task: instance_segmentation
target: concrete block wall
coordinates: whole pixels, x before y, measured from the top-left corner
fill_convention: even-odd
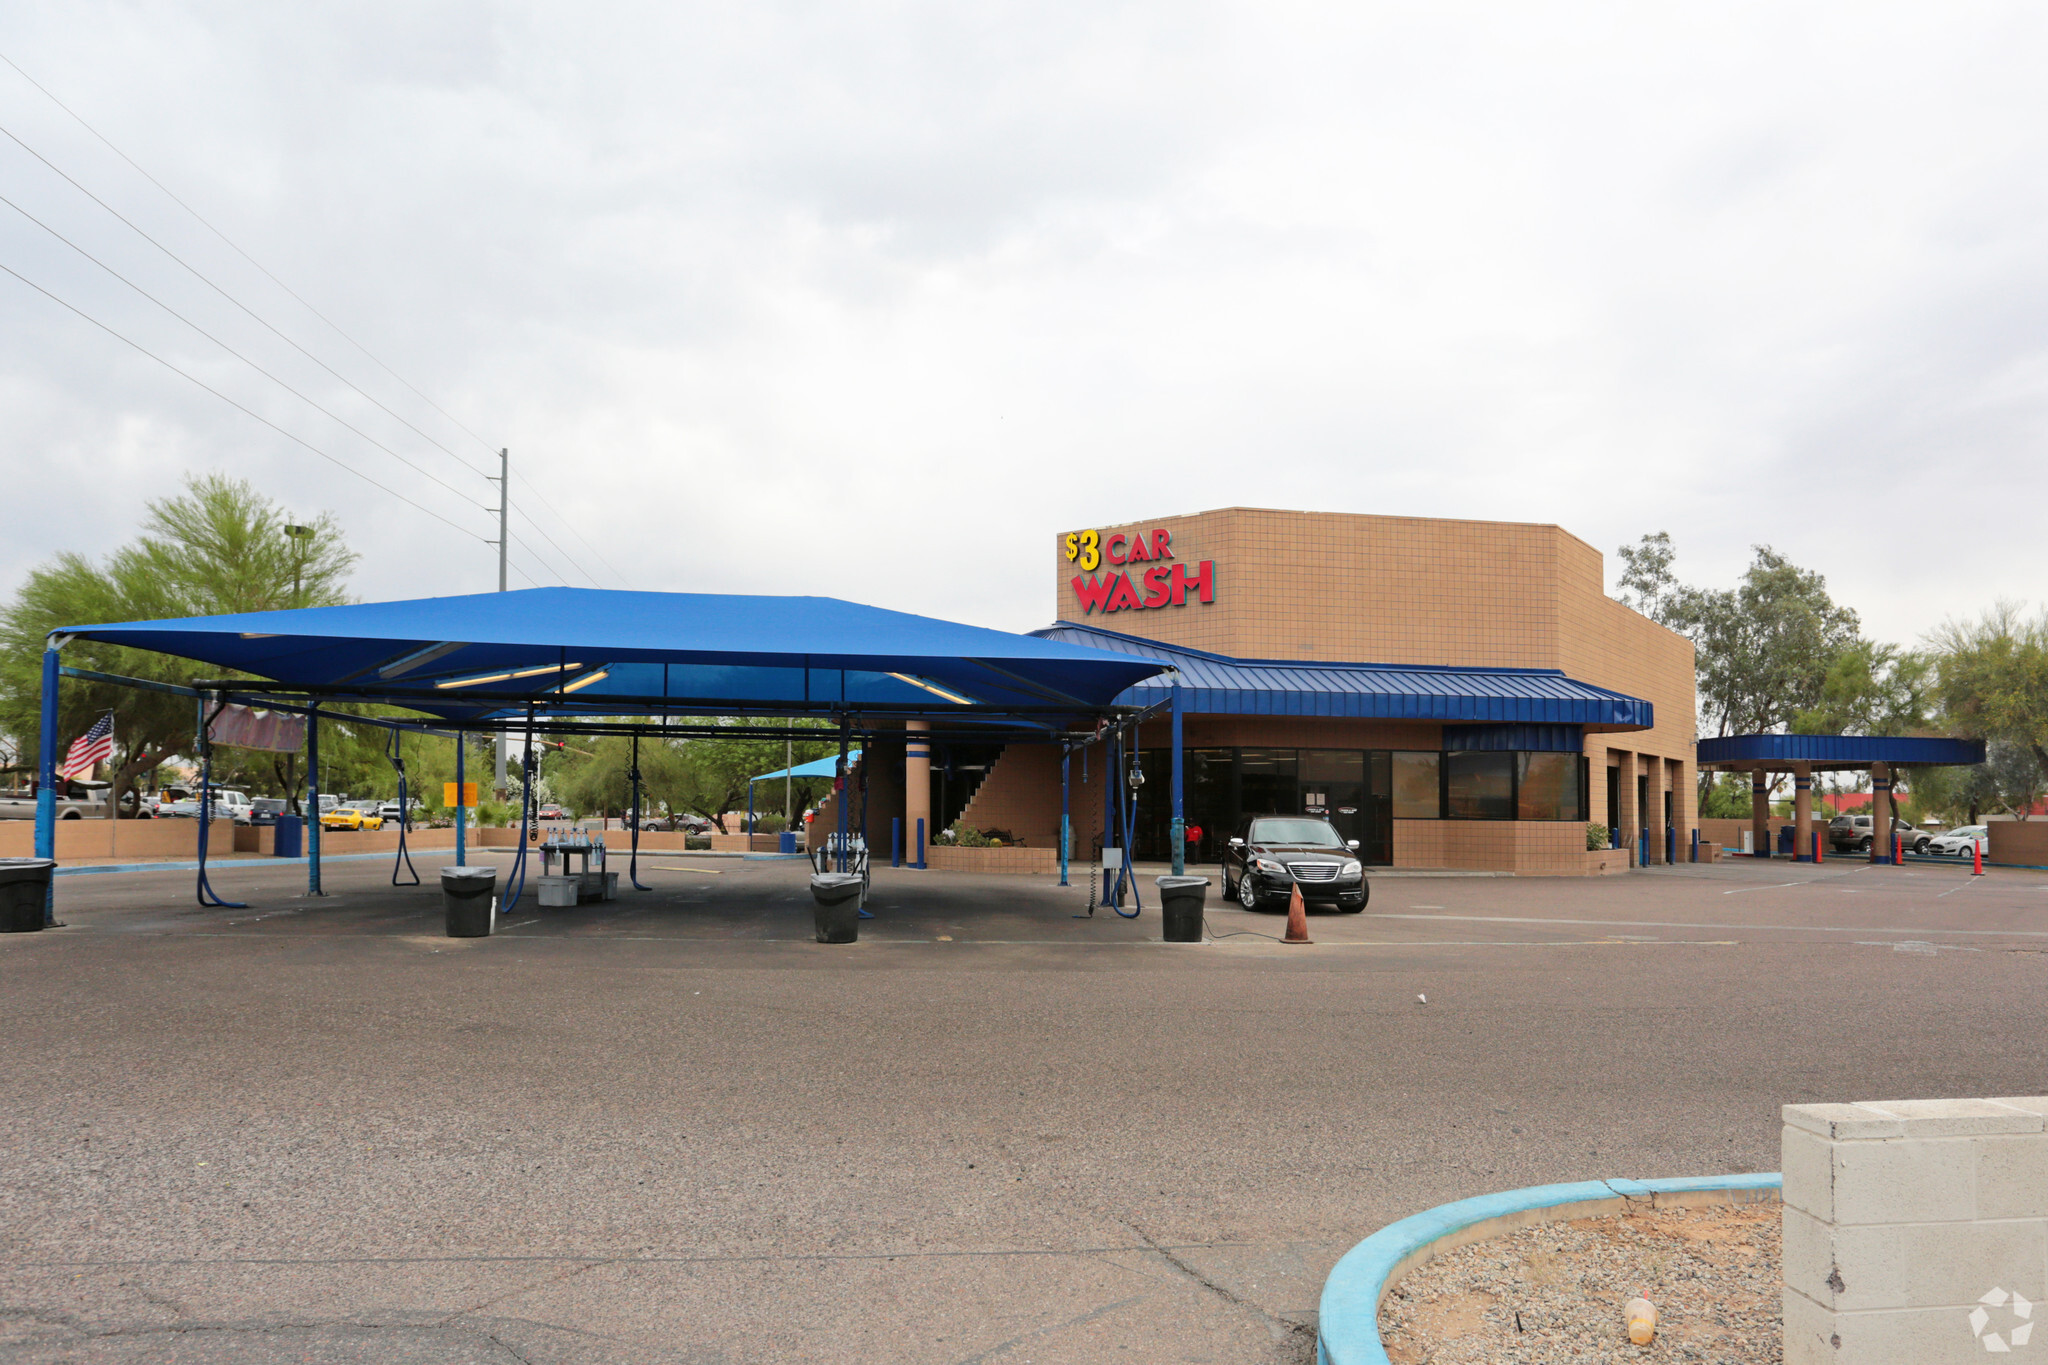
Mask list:
[[[1785,1106],[1783,1140],[1784,1365],[1942,1365],[2032,1349],[2048,1352],[2048,1309],[2034,1307],[2048,1300],[2048,1096]]]

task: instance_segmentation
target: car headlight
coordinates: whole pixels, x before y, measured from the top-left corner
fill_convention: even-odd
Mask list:
[[[1283,864],[1263,858],[1255,858],[1254,863],[1255,868],[1260,872],[1272,875],[1287,875],[1287,869]]]
[[[1347,860],[1340,869],[1340,876],[1362,875],[1363,868],[1361,860]]]

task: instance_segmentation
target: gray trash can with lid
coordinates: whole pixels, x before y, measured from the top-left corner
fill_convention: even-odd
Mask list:
[[[0,858],[0,932],[34,932],[44,929],[52,877],[56,864],[54,860],[37,858]]]
[[[842,944],[856,942],[858,935],[858,918],[863,881],[859,874],[829,872],[812,875],[810,884],[815,903],[814,912],[817,941],[821,943]]]
[[[1196,876],[1162,876],[1155,879],[1159,892],[1162,913],[1164,942],[1200,942],[1202,938],[1204,908],[1209,878]]]
[[[446,935],[452,937],[483,937],[491,934],[497,868],[493,866],[442,867],[440,874],[446,922]]]

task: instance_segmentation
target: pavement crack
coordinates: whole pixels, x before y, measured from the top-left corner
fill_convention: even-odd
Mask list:
[[[1118,1220],[1147,1245],[1152,1254],[1192,1281],[1229,1304],[1258,1317],[1281,1339],[1290,1334],[1303,1335],[1314,1331],[1309,1325],[1270,1311],[1258,1304],[1246,1299],[1206,1275],[1153,1238],[1141,1228],[1127,1220]]]

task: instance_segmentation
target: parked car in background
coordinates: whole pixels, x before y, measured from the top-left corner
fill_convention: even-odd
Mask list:
[[[1933,837],[1929,842],[1928,851],[1935,854],[1946,856],[1973,857],[1977,850],[1988,855],[1988,828],[1983,825],[1970,825],[1957,828]]]
[[[237,823],[259,826],[274,826],[278,817],[289,810],[289,802],[282,798],[259,797],[251,799],[248,811],[236,816]]]
[[[56,801],[57,818],[63,820],[103,818],[107,815],[109,783],[70,781],[61,784]],[[0,819],[35,819],[38,797],[31,786],[0,790]]]
[[[651,832],[673,832],[678,830],[691,834],[702,834],[713,830],[713,825],[710,820],[691,814],[686,813],[663,816],[643,817],[641,829]]]
[[[1831,852],[1867,852],[1871,850],[1873,839],[1872,828],[1873,816],[1866,814],[1842,814],[1829,821],[1827,835]],[[1927,853],[1932,837],[1895,817],[1891,821],[1893,833],[1907,851],[1922,854]]]
[[[380,803],[373,801],[358,801],[323,810],[320,816],[320,824],[323,829],[352,831],[379,830],[383,827],[383,820],[379,810]]]
[[[541,804],[537,812],[537,818],[543,820],[562,820],[568,818],[564,808],[557,803],[550,802]]]
[[[1245,820],[1222,854],[1223,893],[1248,910],[1284,907],[1298,885],[1306,902],[1333,903],[1342,911],[1356,913],[1364,909],[1370,896],[1355,841],[1347,842],[1327,819],[1307,816],[1259,816]]]

